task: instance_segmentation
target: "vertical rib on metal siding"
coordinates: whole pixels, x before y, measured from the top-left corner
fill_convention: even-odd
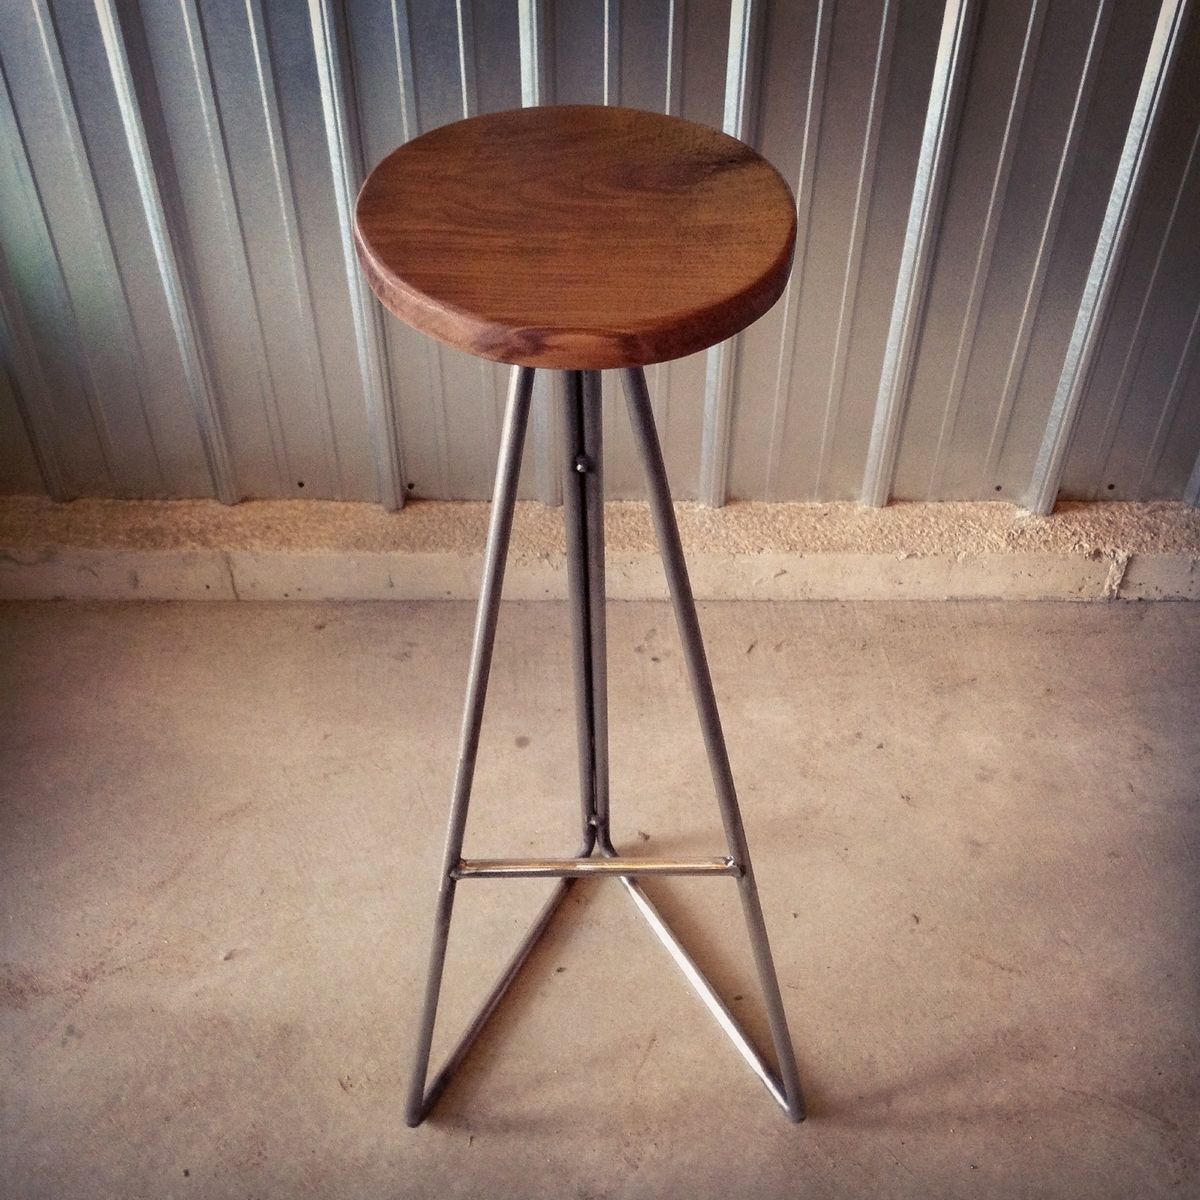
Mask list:
[[[41,494],[46,492],[44,477],[32,444],[31,430],[17,385],[9,344],[10,338],[0,314],[0,449],[0,494]]]
[[[19,413],[46,490],[54,500],[69,500],[73,494],[62,464],[54,414],[55,401],[62,402],[68,390],[53,391],[37,351],[17,289],[17,273],[36,276],[57,302],[60,298],[61,277],[56,270],[39,270],[48,234],[26,156],[16,149],[21,142],[2,61],[0,61],[0,140],[10,147],[10,153],[0,157],[0,246],[19,247],[28,262],[14,266],[0,251],[0,359],[11,382],[12,400]],[[55,304],[57,312],[66,307]]]
[[[1048,0],[1033,0],[1030,6],[993,175],[973,265],[967,297],[954,346],[952,363],[947,384],[945,404],[933,446],[928,495],[939,495],[948,447],[962,406],[972,352],[975,345],[1008,185],[1033,76]]]
[[[807,84],[804,101],[804,119],[799,151],[800,162],[794,186],[797,209],[797,245],[792,274],[782,299],[780,317],[782,332],[779,338],[771,403],[767,457],[762,495],[768,500],[777,500],[779,493],[779,474],[794,367],[798,324],[795,314],[804,277],[810,242],[814,182],[827,79],[834,0],[819,0],[807,69]]]
[[[138,191],[169,317],[177,342],[188,393],[203,448],[207,468],[216,496],[227,505],[240,500],[223,419],[213,391],[210,372],[197,333],[191,304],[177,262],[137,100],[118,17],[112,0],[96,0],[97,16]]]
[[[1061,331],[1061,294],[1071,294],[1082,266],[1077,250],[1064,248],[1056,234],[1068,213],[1071,229],[1091,216],[1090,193],[1080,189],[1075,166],[1081,144],[1090,146],[1092,175],[1103,172],[1109,125],[1089,122],[1090,100],[1099,79],[1112,0],[1097,2],[1088,26],[1052,4],[1043,12],[1030,0],[1020,25],[1008,24],[1009,8],[988,7],[984,12],[943,219],[897,461],[894,494],[904,499],[981,498],[1001,491],[1031,458],[1026,448],[1030,421],[1044,422],[1038,391]]]
[[[59,31],[44,0],[6,16],[4,63],[24,157],[27,208],[6,215],[5,259],[16,272],[14,303],[28,316],[30,340],[52,386],[46,398],[58,412],[45,424],[62,442],[60,459],[71,470],[70,490],[93,494],[162,495],[167,486],[147,404],[142,357],[129,296],[120,273],[116,240],[105,214],[64,61]]]
[[[916,176],[884,358],[863,484],[863,503],[885,506],[890,496],[905,402],[910,388],[918,329],[924,312],[929,273],[969,63],[977,6],[976,0],[947,0]]]
[[[398,427],[383,354],[379,310],[358,264],[353,245],[354,202],[362,179],[361,162],[346,104],[346,70],[340,17],[330,0],[310,0],[309,9],[325,122],[325,132],[331,166],[362,387],[368,409],[378,485],[378,499],[387,509],[399,509],[404,503],[403,471],[401,464]]]
[[[730,493],[738,498],[802,499],[859,499],[904,238],[903,214],[910,205],[941,22],[938,10],[881,1],[871,5],[775,9],[769,14],[759,145],[796,186],[799,228],[796,264],[783,303],[741,335],[730,463]]]
[[[1195,310],[1169,370],[1176,339],[1170,337],[1183,311],[1187,276],[1196,279],[1200,271],[1192,235],[1200,199],[1195,177],[1200,147],[1200,126],[1198,122],[1164,221],[1152,231],[1158,241],[1143,282],[1132,259],[1137,252],[1144,259],[1147,239],[1137,230],[1129,246],[1096,359],[1064,469],[1062,492],[1072,498],[1094,498],[1108,492],[1122,499],[1146,499],[1154,496],[1154,480],[1165,446],[1165,433],[1182,397],[1190,357],[1194,354]],[[1155,400],[1162,400],[1150,449],[1144,452],[1134,483],[1128,473],[1140,442],[1134,429]],[[1130,320],[1126,312],[1136,298],[1136,311]]]
[[[1198,455],[1184,490],[1182,499],[1188,504],[1194,507],[1200,507],[1200,453]]]
[[[706,363],[703,436],[697,492],[701,502],[714,506],[725,504],[733,411],[732,386],[738,343],[736,337],[709,349]],[[753,141],[756,100],[761,51],[762,0],[734,0],[731,6],[722,129],[725,133],[745,141]]]
[[[328,494],[341,499],[344,494],[341,455],[329,401],[330,391],[315,309],[313,280],[300,230],[296,180],[285,141],[279,93],[281,79],[276,74],[263,0],[244,0],[254,73],[254,84],[264,123],[273,198],[272,218],[278,219],[286,262],[286,272],[299,323],[304,356],[307,360],[307,375],[312,385],[313,412],[317,420],[327,476],[324,486]]]
[[[894,0],[885,0],[876,52],[868,109],[868,123],[863,141],[852,213],[849,245],[838,300],[838,315],[832,350],[832,359],[824,399],[824,410],[813,493],[821,496],[830,468],[839,411],[843,401],[847,363],[867,232],[867,220],[872,194],[888,75],[891,67],[897,5]]]

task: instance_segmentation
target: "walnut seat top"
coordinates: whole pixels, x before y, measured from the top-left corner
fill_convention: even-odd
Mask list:
[[[368,177],[358,199],[355,231],[358,256],[374,291],[391,312],[424,333],[481,357],[519,365],[583,370],[639,366],[685,356],[732,336],[767,311],[783,291],[790,268],[796,230],[793,196],[781,176],[748,145],[716,131],[682,119],[617,107],[550,106],[500,112],[442,126],[403,145],[383,160]]]

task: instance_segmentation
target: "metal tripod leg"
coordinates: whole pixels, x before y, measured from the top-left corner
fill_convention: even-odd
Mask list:
[[[533,369],[514,368],[504,421],[471,654],[466,698],[448,830],[436,908],[424,1002],[406,1108],[406,1121],[411,1127],[419,1123],[503,994],[570,884],[564,880],[535,924],[533,938],[527,938],[480,1015],[471,1025],[427,1096],[425,1087],[452,912],[483,715],[508,544],[511,531],[522,452],[532,396]]]
[[[804,1119],[804,1106],[795,1059],[754,876],[683,552],[643,371],[637,368],[622,371],[632,427],[649,487],[649,500],[689,677],[698,712],[730,856],[742,869],[739,885],[744,914],[766,1008],[788,1115],[794,1122]]]

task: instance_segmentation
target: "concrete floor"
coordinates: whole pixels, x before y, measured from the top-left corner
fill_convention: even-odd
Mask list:
[[[401,1124],[402,1097],[425,955],[471,619],[467,604],[8,605],[1,609],[0,1006],[0,1190],[9,1197],[608,1196],[1136,1197],[1199,1195],[1200,605],[914,604],[704,605],[702,615],[812,1116],[789,1126],[716,1029],[613,880],[580,886],[432,1120],[415,1132]],[[576,842],[563,608],[532,604],[505,608],[468,852],[564,852]],[[614,603],[610,615],[615,820],[620,841],[635,852],[721,853],[720,836],[666,606]],[[527,882],[463,885],[441,1031],[464,1020],[548,886]],[[730,882],[665,880],[653,891],[753,1032],[763,1028]]]

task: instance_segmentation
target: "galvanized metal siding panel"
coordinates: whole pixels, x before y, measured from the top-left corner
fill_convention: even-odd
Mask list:
[[[554,104],[605,104],[605,19],[612,0],[554,0],[546,6],[545,34],[551,71],[549,84]]]
[[[213,141],[209,165],[211,184],[188,196],[184,179],[185,204],[196,214],[220,195],[224,208],[221,227],[207,223],[217,245],[192,239],[193,262],[215,252],[235,269],[232,279],[212,270],[203,281],[201,303],[209,318],[216,356],[223,358],[228,375],[255,370],[259,383],[250,394],[226,393],[230,406],[253,405],[254,442],[237,466],[247,494],[368,499],[376,495],[344,273],[320,112],[315,65],[307,26],[296,22],[297,6],[249,0],[242,6],[204,2],[192,8],[192,33],[208,58],[185,79],[159,78],[161,94],[211,92],[211,111],[193,107],[191,119],[216,122],[216,128],[192,134]],[[187,101],[176,107],[176,121],[188,120]],[[153,10],[161,20],[172,19],[166,3]],[[233,314],[221,312],[235,297],[239,303]],[[250,490],[249,481],[261,479],[262,492]]]
[[[967,377],[982,337],[995,327],[984,315],[984,302],[994,270],[1004,270],[997,241],[1045,20],[1046,0],[1032,0],[1019,20],[1006,19],[998,6],[986,7],[979,25],[971,75],[960,123],[958,147],[943,209],[935,269],[930,279],[922,336],[914,365],[894,486],[903,494],[919,486],[924,494],[940,489],[960,412],[980,407],[980,396],[966,396]],[[986,378],[997,378],[994,367]]]
[[[1152,149],[1137,219],[1066,463],[1060,494],[1072,499],[1134,499],[1179,498],[1200,452],[1200,234],[1200,93],[1195,85],[1200,69],[1200,20],[1193,19],[1181,46],[1180,57]]]
[[[63,498],[60,478],[54,460],[43,463],[31,439],[30,430],[36,430],[36,416],[31,410],[29,402],[21,393],[18,382],[19,371],[17,359],[20,354],[28,355],[28,347],[19,346],[11,317],[11,302],[0,290],[0,494],[45,494],[51,482],[55,488],[55,498]],[[51,439],[43,436],[43,445]],[[5,276],[0,271],[0,283]]]
[[[1,488],[44,486],[54,495],[336,496],[397,504],[403,495],[476,498],[489,495],[507,372],[413,334],[365,298],[346,247],[349,203],[361,173],[410,136],[465,115],[528,103],[608,102],[672,112],[739,133],[760,146],[796,188],[800,231],[795,274],[781,305],[731,345],[649,371],[672,484],[682,498],[879,499],[904,498],[1027,496],[1051,440],[1075,427],[1061,485],[1068,496],[1156,497],[1200,493],[1200,289],[1197,17],[1193,7],[1116,287],[1082,396],[1064,419],[1055,400],[1160,7],[1109,0],[953,0],[966,25],[952,61],[938,58],[943,8],[913,0],[644,0],[387,0],[38,0],[8,7],[0,33],[0,134],[13,151],[0,158],[0,303],[9,383],[0,397]],[[522,494],[554,501],[559,491],[554,383],[540,383]],[[609,494],[639,496],[643,487],[614,378],[606,379]],[[922,161],[919,188],[936,187],[916,267],[898,274],[922,194],[913,184]],[[905,375],[891,397],[881,369],[898,328],[905,336]],[[952,105],[942,126],[925,118],[936,71],[934,103]],[[937,127],[937,155],[921,157],[922,129]],[[886,455],[872,449],[882,419],[890,432]]]
[[[20,303],[27,315],[43,310],[30,324],[40,368],[67,386],[63,398],[48,392],[46,400],[62,408],[49,422],[66,443],[60,456],[68,465],[69,490],[104,495],[152,496],[213,494],[158,276],[93,9],[81,3],[17,6],[6,14],[2,54],[9,88],[25,162],[16,166],[16,204],[28,204],[30,188],[38,197],[32,211],[9,215],[14,224],[33,221],[32,244],[5,237],[5,259],[16,268]]]
[[[1106,321],[1135,216],[1137,197],[1145,179],[1154,130],[1162,116],[1163,102],[1176,61],[1190,0],[1162,0],[1109,191],[1101,224],[1029,484],[1023,500],[1035,513],[1047,514],[1054,508],[1069,446]]]
[[[369,171],[389,152],[418,133],[414,63],[407,5],[398,0],[383,5],[372,0],[350,0],[346,7],[350,54],[354,69],[358,118],[365,169]],[[443,498],[449,495],[447,475],[449,459],[436,354],[431,344],[407,327],[385,316],[383,323],[388,364],[400,422],[405,453],[405,489],[408,494]]]
[[[783,305],[743,335],[736,383],[737,407],[730,484],[734,497],[784,499],[851,499],[859,494],[941,17],[934,7],[885,0],[874,4],[821,7],[807,14],[783,6],[773,11],[769,30],[761,144],[797,191],[799,235],[795,273]]]
[[[4,448],[0,456],[0,494],[44,494],[46,490],[18,402],[18,395],[9,363],[0,358],[0,447]]]
[[[801,330],[799,315],[812,239],[813,188],[823,119],[826,107],[834,4],[826,0],[788,14],[773,8],[764,37],[765,46],[758,130],[758,146],[789,182],[797,202],[797,242],[792,274],[781,301],[754,327],[743,333],[729,483],[734,496],[775,499],[780,493],[780,469],[793,390],[797,338]]]
[[[59,256],[69,279],[78,265],[89,277],[76,285],[81,289],[104,285],[107,303],[97,304],[94,297],[81,295],[74,312],[86,353],[97,374],[96,389],[109,427],[115,490],[120,495],[207,495],[212,489],[187,395],[178,346],[171,326],[143,206],[94,8],[87,0],[59,1],[44,26],[43,63],[54,84],[81,192],[85,193],[89,231],[97,240],[85,248],[77,243]],[[31,146],[38,170],[49,170],[43,146]],[[54,221],[55,235],[60,236],[61,222]],[[42,193],[52,205],[49,186]]]
[[[309,358],[319,391],[312,404],[331,478],[327,486],[338,498],[365,499],[376,498],[376,480],[364,397],[357,359],[340,231],[311,31],[306,21],[298,20],[296,0],[273,0],[264,6],[266,41],[261,53],[269,53],[275,80],[278,132],[272,131],[272,154],[281,149],[279,192],[281,217],[289,206],[285,193],[292,192],[288,247],[303,331],[313,338]]]
[[[66,499],[78,494],[110,494],[111,478],[94,415],[94,400],[79,370],[69,300],[27,154],[11,101],[7,71],[0,92],[0,138],[10,151],[0,157],[0,326],[4,333],[5,358],[37,438],[39,454],[54,463],[54,482],[47,478],[47,487],[56,498]]]
[[[900,452],[894,494],[910,499],[1020,498],[1029,483],[1091,257],[1138,80],[1127,64],[1145,55],[1156,14],[1149,7],[1100,4],[1081,6],[1027,4],[1014,23],[993,6],[985,12],[967,101]]]
[[[255,287],[238,194],[235,190],[228,145],[200,6],[192,1],[147,0],[141,7],[147,73],[154,83],[158,116],[151,140],[175,227],[180,254],[204,338],[208,364],[224,414],[239,492],[246,497],[291,496],[307,464],[288,453],[296,441],[293,412],[283,407]]]
[[[1128,225],[1136,210],[1127,203],[1136,193],[1132,180],[1138,165],[1144,72],[1129,72],[1129,47],[1147,45],[1141,61],[1148,65],[1156,59],[1163,18],[1179,8],[1178,0],[1165,0],[1153,24],[1127,6],[1116,6],[1097,71],[1096,102],[1090,106],[1080,141],[1080,151],[1067,196],[1064,220],[1048,276],[1045,302],[1037,323],[1016,407],[999,462],[1000,472],[1013,481],[1012,492],[1039,511],[1051,511],[1066,444],[1090,363],[1094,333],[1102,328],[1112,276],[1119,265]],[[1027,483],[1020,492],[1017,471]],[[1068,300],[1075,312],[1065,316]]]

